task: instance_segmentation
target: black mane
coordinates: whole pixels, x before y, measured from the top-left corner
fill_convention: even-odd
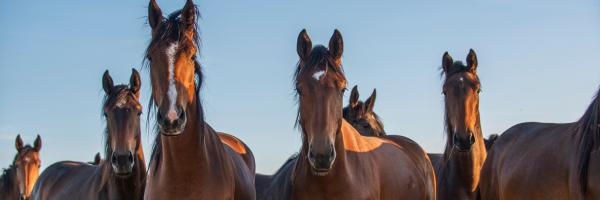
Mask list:
[[[582,192],[584,195],[586,193],[588,184],[588,173],[589,167],[590,157],[593,151],[597,150],[600,146],[600,91],[598,91],[593,100],[582,117],[576,122],[576,133],[580,134],[579,159],[578,167],[577,169],[579,177],[579,185]]]

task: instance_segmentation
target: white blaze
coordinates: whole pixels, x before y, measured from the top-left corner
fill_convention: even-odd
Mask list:
[[[313,74],[313,78],[317,80],[318,82],[321,78],[325,73],[325,71],[323,70],[319,71],[318,71]]]
[[[167,48],[166,53],[168,60],[169,85],[167,94],[169,98],[170,105],[167,114],[167,118],[171,120],[173,120],[177,117],[177,113],[175,107],[176,102],[177,98],[177,93],[175,79],[175,61],[178,46],[178,42],[174,42]]]

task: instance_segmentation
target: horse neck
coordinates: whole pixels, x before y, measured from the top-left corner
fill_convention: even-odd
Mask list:
[[[104,179],[109,179],[105,181],[105,188],[109,195],[115,199],[142,199],[145,190],[146,170],[144,155],[141,143],[137,143],[139,144],[136,150],[136,161],[134,168],[130,177],[124,178],[120,178],[115,175],[110,162],[102,162],[101,166],[104,170],[103,169],[104,176],[103,174]]]
[[[188,122],[182,134],[178,136],[161,136],[161,155],[162,153],[161,163],[170,162],[169,166],[177,166],[179,171],[186,172],[204,174],[206,171],[223,164],[223,157],[226,156],[223,146],[216,132],[205,122],[201,116],[201,105],[194,99],[188,107]]]
[[[475,141],[470,152],[457,152],[450,142],[452,138],[448,137],[443,159],[441,172],[439,180],[441,180],[440,190],[449,190],[449,188],[454,188],[461,190],[472,192],[475,192],[479,183],[480,171],[486,158],[487,154],[480,123],[479,112],[476,115],[476,123],[474,133]],[[447,131],[449,131],[450,127]]]
[[[19,191],[18,184],[16,181],[16,169],[15,165],[11,165],[6,171],[0,178],[0,192],[5,195],[10,196],[12,195],[10,194],[16,195],[15,197],[19,196]]]

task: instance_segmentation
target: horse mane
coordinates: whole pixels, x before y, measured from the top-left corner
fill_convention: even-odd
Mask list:
[[[182,9],[172,12],[166,19],[161,22],[153,36],[145,52],[143,63],[144,67],[149,68],[150,62],[150,50],[161,42],[164,41],[179,41],[183,38],[180,29]],[[153,132],[156,134],[154,143],[151,152],[150,167],[155,160],[157,164],[160,161],[161,143],[160,136],[158,133],[158,125],[155,120],[149,120],[156,115],[157,107],[153,100],[153,96],[151,96],[148,103],[147,125],[149,125],[150,121],[154,121]],[[195,97],[197,105],[197,113],[200,120],[200,126],[204,127],[204,114],[199,93],[202,86],[204,77],[202,71],[201,66],[197,58],[194,58],[195,90]],[[193,27],[193,42],[198,52],[200,52],[200,40],[197,21],[195,21]],[[200,16],[199,10],[195,6],[196,16]]]
[[[590,158],[592,152],[596,150],[600,147],[600,91],[598,91],[594,97],[592,102],[589,106],[586,111],[583,115],[576,123],[576,133],[580,135],[580,144],[578,154],[578,165],[577,169],[579,178],[579,184],[582,194],[585,194],[587,191],[588,181],[588,174]]]
[[[297,87],[299,80],[301,74],[309,72],[314,72],[318,70],[324,70],[325,74],[322,76],[327,76],[328,72],[331,71],[333,72],[337,80],[346,80],[343,70],[342,65],[338,66],[326,47],[322,45],[316,45],[312,50],[308,61],[304,62],[300,59],[297,65],[296,69],[294,73],[294,88],[296,88],[295,98],[298,105],[299,100],[299,96],[297,91]],[[301,123],[300,112],[300,107],[298,106],[294,128],[302,128],[298,125]],[[319,68],[322,65],[326,67],[323,69]]]

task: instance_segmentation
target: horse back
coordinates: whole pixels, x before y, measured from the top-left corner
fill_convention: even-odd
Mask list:
[[[488,154],[481,171],[480,188],[482,199],[556,199],[569,199],[569,167],[572,163],[574,139],[572,132],[572,124],[537,123],[529,122],[515,125],[507,130],[495,141]]]
[[[97,198],[97,195],[100,189],[101,181],[100,171],[103,170],[98,166],[96,166],[85,163],[69,161],[63,161],[51,165],[40,175],[32,191],[32,199],[40,199],[44,200],[51,199],[92,199]]]

